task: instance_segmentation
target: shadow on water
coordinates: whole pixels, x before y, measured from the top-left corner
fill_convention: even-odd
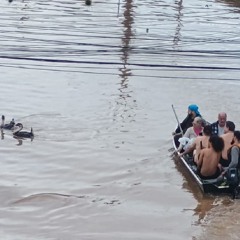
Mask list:
[[[4,133],[2,128],[1,131],[1,140],[4,140]]]

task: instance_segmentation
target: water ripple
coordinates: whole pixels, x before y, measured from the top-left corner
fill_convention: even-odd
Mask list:
[[[206,69],[232,70],[239,71],[238,62],[240,51],[239,24],[235,21],[239,17],[231,13],[230,8],[212,3],[195,5],[180,1],[171,6],[162,1],[158,2],[154,1],[129,4],[131,11],[124,10],[124,2],[121,6],[119,15],[117,18],[117,4],[113,2],[95,2],[90,6],[86,6],[83,2],[73,1],[69,3],[57,1],[49,1],[36,2],[26,1],[22,2],[14,1],[11,5],[6,2],[1,3],[1,15],[0,40],[1,44],[0,59],[17,60],[20,67],[41,69],[46,68],[47,62],[55,63],[52,71],[76,71],[83,72],[86,66],[99,68],[98,73],[102,72],[102,66],[111,65],[122,65],[121,54],[128,52],[128,65],[132,70],[133,74],[140,75],[133,70],[135,66],[145,69],[148,67],[161,70],[163,68]],[[1,66],[19,67],[13,64],[2,62]],[[130,41],[131,45],[125,45]],[[38,62],[37,66],[32,62]],[[124,33],[124,29],[129,32]]]

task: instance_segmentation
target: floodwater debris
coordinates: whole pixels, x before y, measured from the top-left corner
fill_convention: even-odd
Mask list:
[[[87,5],[91,5],[92,3],[92,1],[90,0],[85,0],[85,4]]]

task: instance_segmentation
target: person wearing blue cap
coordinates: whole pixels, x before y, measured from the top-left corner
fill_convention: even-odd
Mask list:
[[[188,106],[188,114],[191,113],[189,114],[193,114],[197,117],[200,116],[201,118],[201,115],[198,109],[198,106],[194,104],[192,104]]]
[[[200,114],[198,106],[194,104],[192,104],[188,106],[188,114],[187,116],[177,128],[174,133],[175,134],[181,133],[181,128],[183,132],[183,135],[189,127],[192,127],[192,123],[195,117],[201,117],[201,114]]]
[[[218,120],[215,122],[211,124],[212,129],[212,133],[213,135],[217,135],[220,136],[224,134],[224,130],[226,125],[227,119],[227,114],[224,112],[220,112],[218,115]]]
[[[184,134],[188,128],[193,126],[192,124],[194,120],[195,117],[201,117],[198,106],[196,104],[192,104],[188,106],[188,114],[186,118],[180,124],[173,133],[174,137],[174,140],[177,147],[179,144],[178,139],[183,136],[181,135]]]

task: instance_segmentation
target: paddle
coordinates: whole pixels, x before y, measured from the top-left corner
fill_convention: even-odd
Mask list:
[[[182,135],[183,135],[183,131],[178,118],[174,107],[172,103],[172,108],[176,119],[179,127]]]

